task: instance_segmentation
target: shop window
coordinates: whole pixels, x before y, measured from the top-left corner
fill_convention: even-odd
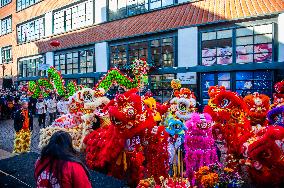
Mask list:
[[[136,59],[140,59],[142,58],[147,59],[148,57],[148,42],[142,42],[138,43],[135,43],[129,44],[129,56],[130,62],[132,62]]]
[[[90,25],[92,24],[93,16],[92,8],[93,6],[93,1],[91,0],[87,0],[89,1],[86,1],[64,9],[63,10],[55,11],[53,15],[54,32],[55,34],[60,33],[79,28]]]
[[[1,50],[2,58],[2,62],[5,63],[12,63],[12,47],[10,46],[6,47],[3,47]]]
[[[262,62],[271,62],[272,60],[272,47],[273,49],[272,40],[272,24],[269,24],[265,25],[261,25],[252,27],[242,28],[236,29],[236,62],[239,63]]]
[[[119,45],[117,46],[112,46],[110,51],[110,61],[111,67],[116,67],[120,69],[123,69],[127,64],[127,56],[126,51],[127,46],[125,45]]]
[[[231,88],[231,74],[227,72],[223,72],[221,73],[202,73],[201,76],[201,90],[202,106],[204,106],[208,104],[209,99],[208,90],[210,86],[216,86],[214,85],[225,86],[229,91]]]
[[[62,74],[68,74],[85,73],[94,72],[95,70],[95,66],[94,62],[95,58],[94,49],[85,49],[81,50],[77,50],[57,53],[54,57],[54,67],[58,70],[60,70]]]
[[[80,56],[80,73],[85,73],[94,72],[94,50],[90,49],[86,50],[84,50],[79,52]]]
[[[78,52],[69,52],[71,53],[66,53],[66,66],[67,74],[73,74],[78,73],[78,67],[79,61],[78,56]]]
[[[45,63],[44,61],[44,57],[40,55],[41,56],[32,57],[28,58],[20,59],[18,63],[19,77],[27,77],[44,76],[46,73],[46,71],[43,71],[38,69],[39,65]]]
[[[218,64],[225,65],[233,63],[231,62],[241,63],[241,64],[245,63],[272,62],[273,36],[272,32],[273,30],[273,24],[265,24],[263,25],[259,25],[246,27],[242,27],[236,28],[217,31],[206,32],[202,32],[201,57],[201,64],[207,66]],[[235,49],[233,52],[233,44],[235,44]],[[235,58],[233,60],[233,54],[235,54]],[[235,37],[232,36],[235,31]]]
[[[173,67],[175,63],[175,54],[174,47],[175,49],[174,37],[168,37],[166,38],[160,38],[148,40],[141,42],[136,42],[128,43],[121,45],[114,45],[110,46],[110,67],[116,67],[120,69],[129,69],[131,62],[137,59],[146,59],[150,65],[157,68],[168,67]]]
[[[29,21],[23,24],[18,25],[17,28],[17,35],[18,43],[28,42],[31,41],[39,39],[44,37],[45,35],[44,21],[44,17],[42,17],[31,21]]]
[[[270,71],[259,71],[251,72],[253,71],[249,72],[236,72],[236,92],[243,96],[244,96],[250,93],[258,92],[262,94],[267,94],[265,95],[271,96],[272,92],[272,85],[273,81],[272,76],[272,72]]]
[[[4,35],[12,32],[12,16],[11,16],[1,19],[1,35]]]
[[[232,63],[232,30],[222,30],[224,31],[220,31],[205,33],[202,34],[202,65],[209,66],[215,64],[227,65]]]
[[[172,91],[171,84],[171,80],[174,79],[175,79],[175,74],[165,74],[161,75],[151,75],[149,76],[150,84],[150,88],[154,98],[161,102],[164,102],[171,99],[173,90]]]

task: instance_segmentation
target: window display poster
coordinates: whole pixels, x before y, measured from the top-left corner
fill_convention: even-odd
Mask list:
[[[186,73],[177,73],[177,80],[178,78],[181,82],[181,84],[197,84],[197,76],[196,72],[188,72]]]

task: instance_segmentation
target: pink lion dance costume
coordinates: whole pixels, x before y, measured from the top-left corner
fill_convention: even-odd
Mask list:
[[[186,122],[186,127],[187,125],[188,130],[186,134],[184,146],[186,151],[185,159],[186,167],[186,174],[188,178],[192,180],[192,184],[194,185],[194,171],[197,171],[200,167],[209,165],[217,162],[218,160],[216,149],[214,145],[214,141],[212,133],[212,124],[213,126],[212,118],[209,114],[205,113],[203,114],[193,113],[191,119]]]

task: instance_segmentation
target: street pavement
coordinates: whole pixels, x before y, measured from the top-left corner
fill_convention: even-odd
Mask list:
[[[0,153],[0,158],[1,160],[2,152],[4,156],[6,150],[7,153],[8,152],[12,153],[13,151],[14,137],[15,133],[13,123],[15,122],[12,120],[0,120],[0,150],[5,150],[1,152]],[[38,153],[41,151],[38,149],[39,137],[39,132],[40,128],[38,125],[38,120],[35,116],[34,120],[32,136],[31,141],[31,152],[35,152]]]

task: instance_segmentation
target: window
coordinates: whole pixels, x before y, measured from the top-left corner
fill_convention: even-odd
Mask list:
[[[46,71],[43,71],[39,70],[39,65],[45,63],[44,61],[44,57],[40,55],[41,56],[32,57],[28,58],[20,59],[18,63],[19,69],[18,67],[19,73],[19,77],[27,77],[42,76],[46,75]]]
[[[214,85],[224,86],[228,90],[236,91],[239,95],[244,96],[250,93],[258,92],[262,94],[265,94],[271,97],[273,92],[272,87],[273,79],[273,75],[272,71],[252,71],[248,72],[244,71],[237,72],[232,72],[210,73],[201,73],[201,90],[202,106],[207,105],[209,99],[208,90],[210,86],[216,86]]]
[[[231,77],[230,73],[226,72],[221,72],[223,73],[202,73],[201,76],[201,90],[202,106],[208,105],[207,104],[209,99],[208,90],[210,86],[214,86],[217,85],[221,86],[225,86],[227,90],[231,89]]]
[[[225,31],[220,31],[204,33],[202,35],[202,65],[209,66],[209,65],[218,64],[224,65],[232,63],[232,30],[223,30]]]
[[[53,15],[54,31],[53,31],[55,34],[65,32],[74,29],[80,28],[92,24],[93,16],[92,8],[93,6],[93,2],[92,0],[88,0],[88,1],[83,2],[68,8],[62,9],[64,10],[55,11]]]
[[[62,74],[68,74],[85,73],[94,72],[95,70],[95,66],[94,62],[95,58],[94,49],[86,49],[82,50],[78,50],[70,52],[66,52],[56,53],[54,57],[54,67],[58,70],[60,70]]]
[[[161,8],[167,6],[175,4],[175,0],[109,0],[108,3],[108,8],[109,20],[113,20],[133,15],[141,14],[142,13],[147,12],[150,10]]]
[[[258,92],[262,94],[267,94],[265,95],[271,96],[272,92],[272,85],[273,81],[272,76],[272,72],[270,71],[257,71],[253,72],[236,72],[236,92],[240,94],[240,95],[244,95],[250,93]]]
[[[110,67],[116,67],[120,69],[130,69],[130,63],[136,59],[141,59],[143,58],[147,60],[150,65],[158,68],[163,67],[173,67],[175,64],[174,60],[175,55],[174,51],[175,45],[174,46],[175,37],[166,37],[168,38],[163,38],[151,39],[139,42],[130,42],[126,44],[118,45],[114,45],[110,46]]]
[[[95,83],[95,79],[93,78],[80,78],[80,84],[84,86],[89,88],[93,88],[95,84],[93,83]]]
[[[126,53],[127,49],[127,45],[119,45],[117,46],[112,46],[110,49],[110,54],[111,58],[110,56],[111,67],[116,67],[120,69],[122,69],[127,66],[127,55]]]
[[[12,16],[8,16],[10,17],[7,17],[1,20],[1,35],[7,34],[12,32]]]
[[[17,31],[18,43],[22,43],[31,41],[36,40],[37,40],[44,37],[45,33],[44,22],[44,17],[42,17],[31,21],[29,21],[23,24],[18,25],[17,27]]]
[[[5,63],[11,63],[12,61],[12,47],[10,46],[6,47],[3,47],[1,50],[2,58],[2,62]]]
[[[262,62],[266,61],[271,62],[272,60],[272,29],[272,24],[268,24],[266,25],[262,25],[251,27],[244,28],[240,28],[236,30],[236,62],[239,63],[258,62]]]
[[[10,3],[11,3],[12,0],[0,0],[0,7],[2,7]]]
[[[162,75],[151,75],[149,76],[150,86],[151,92],[153,93],[153,97],[154,97],[161,102],[164,102],[170,99],[172,94],[171,81],[173,79],[175,79],[175,74],[166,74]]]
[[[94,72],[94,50],[92,49],[87,49],[89,50],[84,50],[79,52],[80,56],[80,73],[85,73]]]
[[[259,25],[246,27],[242,27],[224,30],[219,31],[205,32],[202,33],[202,48],[201,57],[202,59],[201,64],[207,66],[218,64],[225,65],[230,64],[234,62],[239,63],[268,62],[272,62],[272,51],[273,47],[272,38],[273,24],[266,24],[264,25]],[[235,44],[235,49],[233,52],[233,44]],[[235,59],[233,59],[233,54],[235,54]],[[235,37],[232,36],[235,31]]]
[[[66,66],[67,74],[73,74],[78,73],[79,60],[78,57],[78,52],[69,52],[71,53],[66,53]]]
[[[42,0],[17,0],[17,9],[18,11],[24,9],[33,5],[36,3],[40,2]]]

